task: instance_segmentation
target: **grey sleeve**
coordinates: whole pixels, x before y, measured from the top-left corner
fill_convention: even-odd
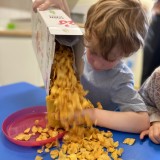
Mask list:
[[[118,77],[114,83],[112,87],[112,92],[111,99],[112,97],[112,102],[117,104],[117,105],[121,111],[132,111],[136,112],[147,111],[147,107],[141,97],[137,90],[134,89],[133,75],[130,73],[125,73],[118,76]]]
[[[151,107],[153,108],[149,107],[148,110],[149,116],[150,118],[150,122],[160,121],[160,112],[157,108]]]

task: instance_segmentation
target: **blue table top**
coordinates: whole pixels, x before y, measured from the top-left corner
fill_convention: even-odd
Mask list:
[[[24,82],[20,83],[18,83],[0,87],[0,125],[2,129],[2,124],[5,119],[11,114],[17,111],[28,107],[37,106],[45,106],[45,100],[46,94],[44,89],[40,88]],[[160,160],[160,145],[157,145],[153,143],[147,138],[143,141],[139,140],[139,135],[137,134],[133,134],[114,131],[112,131],[113,135],[114,141],[119,141],[120,147],[124,148],[124,152],[121,158],[124,160]],[[34,160],[37,154],[36,150],[40,147],[24,147],[16,145],[7,140],[5,136],[3,134],[1,129],[0,131],[0,159],[3,160]],[[135,138],[136,140],[135,144],[133,146],[129,146],[127,145],[122,143],[125,138]],[[44,160],[49,160],[51,159],[48,153],[43,155]],[[106,130],[108,129],[103,129]]]

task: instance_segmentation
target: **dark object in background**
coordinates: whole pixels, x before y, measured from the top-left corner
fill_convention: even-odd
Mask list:
[[[148,33],[146,37],[144,49],[143,63],[143,67],[142,78],[141,83],[143,83],[151,74],[154,70],[156,68],[159,66],[160,66],[160,14],[158,14],[153,16],[152,21],[149,27]]]

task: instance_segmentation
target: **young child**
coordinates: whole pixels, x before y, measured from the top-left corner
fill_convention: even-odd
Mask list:
[[[121,131],[139,133],[149,128],[149,117],[147,112],[147,108],[138,92],[134,88],[134,84],[133,75],[131,71],[122,60],[124,57],[128,57],[139,49],[143,42],[146,32],[147,23],[144,11],[142,6],[139,0],[99,0],[98,2],[91,6],[88,12],[86,21],[85,26],[85,31],[84,40],[86,47],[86,51],[84,57],[84,69],[83,74],[81,78],[81,82],[86,90],[89,90],[89,93],[87,97],[94,105],[100,101],[105,110],[96,109],[98,108],[84,110],[83,113],[85,115],[89,115],[92,121],[95,122],[99,126]],[[115,112],[118,108],[121,112]]]
[[[139,91],[144,100],[144,101],[148,107],[150,117],[150,121],[151,125],[149,129],[141,133],[140,138],[143,139],[145,135],[149,135],[150,138],[154,143],[159,144],[160,144],[160,67],[158,67],[152,74],[144,83]]]

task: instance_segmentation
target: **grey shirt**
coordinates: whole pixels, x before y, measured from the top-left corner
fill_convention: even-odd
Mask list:
[[[137,112],[142,111],[147,111],[146,106],[138,92],[134,89],[134,86],[133,75],[131,71],[124,62],[121,61],[115,68],[108,70],[98,71],[94,70],[88,62],[86,55],[85,54],[83,58],[84,60],[84,69],[83,74],[81,77],[81,82],[84,88],[84,89],[89,91],[87,97],[93,104],[95,107],[97,102],[101,102],[102,105],[105,110],[116,110],[118,109],[122,111],[133,111]]]

